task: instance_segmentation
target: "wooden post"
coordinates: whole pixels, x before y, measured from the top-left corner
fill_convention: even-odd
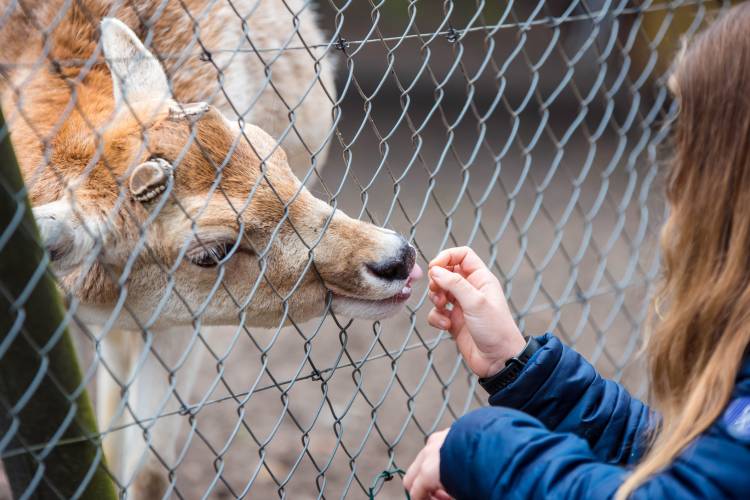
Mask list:
[[[64,324],[64,311],[54,280],[46,269],[40,269],[44,255],[14,152],[0,110],[0,133],[4,133],[0,146],[0,449],[15,498],[68,498],[113,499],[117,498],[112,480],[106,470],[93,409],[83,383],[73,343]]]

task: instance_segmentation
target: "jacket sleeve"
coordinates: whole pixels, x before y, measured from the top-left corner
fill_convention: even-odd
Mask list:
[[[549,431],[538,419],[513,409],[490,407],[470,413],[453,424],[440,451],[440,468],[441,480],[447,492],[457,499],[601,499],[612,498],[629,472],[625,467],[601,462],[585,440],[573,434]],[[640,500],[664,498],[747,498],[750,493],[750,444],[733,439],[719,425],[715,425],[700,437],[665,470],[651,478],[632,494],[631,499]]]
[[[579,354],[566,346],[550,333],[536,338],[543,345],[532,357],[517,379],[507,387],[491,395],[490,405],[514,408],[534,417],[550,430],[573,433],[586,441],[595,457],[602,461],[614,464],[627,464],[635,462],[641,454],[647,429],[653,417],[645,404],[633,397],[619,384],[602,378],[591,365]]]

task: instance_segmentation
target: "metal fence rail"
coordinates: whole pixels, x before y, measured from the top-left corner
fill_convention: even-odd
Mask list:
[[[1,452],[10,481],[0,484],[0,494],[25,498],[99,495],[108,480],[127,498],[273,498],[404,497],[399,481],[389,481],[414,458],[425,438],[485,401],[446,333],[428,328],[426,289],[419,281],[405,307],[380,320],[350,319],[342,295],[379,300],[389,284],[351,271],[389,257],[390,234],[341,218],[340,213],[405,235],[422,267],[442,248],[470,244],[502,279],[521,328],[530,333],[552,331],[587,356],[602,371],[643,396],[646,384],[636,353],[658,264],[655,236],[666,211],[659,179],[675,108],[665,83],[678,44],[732,2],[591,0],[534,2],[235,0],[7,0],[0,3],[0,70],[5,139],[11,138],[26,184],[20,192],[4,169],[0,192],[19,206],[2,217],[0,255],[28,254],[37,265],[33,276],[57,279],[68,313],[59,319],[52,306],[25,305],[32,284],[3,269],[0,290],[4,303],[0,357],[3,379]],[[86,413],[86,388],[95,396],[99,429],[52,412],[46,422],[62,421],[58,432],[29,435],[18,430],[51,397]],[[49,356],[67,327],[74,330],[82,376],[73,387],[57,384]],[[59,485],[67,451],[79,445],[95,455],[76,489]],[[26,194],[33,205],[43,244],[29,250],[17,244]],[[35,318],[58,318],[49,346],[31,342]],[[32,479],[12,477],[22,459]],[[17,349],[35,355],[18,364]]]

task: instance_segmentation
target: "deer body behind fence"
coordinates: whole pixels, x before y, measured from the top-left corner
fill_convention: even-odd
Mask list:
[[[332,310],[346,316],[381,318],[397,312],[409,296],[411,280],[419,277],[412,247],[396,233],[348,217],[310,194],[290,169],[310,160],[304,140],[319,148],[331,126],[331,118],[318,110],[332,76],[304,51],[286,53],[270,77],[269,66],[246,57],[164,58],[163,65],[142,40],[159,54],[187,54],[197,46],[196,30],[207,55],[212,43],[227,47],[226,36],[252,36],[283,46],[274,19],[290,15],[283,2],[265,2],[266,16],[256,13],[250,26],[223,4],[196,2],[139,2],[124,8],[113,2],[74,2],[58,19],[62,2],[27,2],[15,9],[0,33],[0,49],[9,63],[3,75],[2,102],[43,239],[71,308],[97,332],[100,365],[97,383],[98,418],[103,429],[115,429],[133,418],[141,423],[107,435],[105,449],[110,467],[123,489],[133,485],[138,498],[155,498],[167,491],[177,456],[175,426],[143,424],[166,409],[173,393],[189,391],[190,376],[175,383],[167,360],[180,357],[191,340],[183,335],[204,325],[237,324],[280,328],[287,320],[304,321]],[[300,35],[322,38],[308,9],[300,17]],[[295,131],[285,135],[291,116]],[[233,2],[248,9],[254,2]],[[291,152],[288,158],[278,141]]]

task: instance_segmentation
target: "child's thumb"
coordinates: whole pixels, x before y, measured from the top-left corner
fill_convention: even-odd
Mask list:
[[[452,272],[440,267],[436,266],[430,269],[430,276],[440,287],[454,296],[464,310],[469,310],[481,301],[482,296],[480,292],[464,278],[460,274]]]

